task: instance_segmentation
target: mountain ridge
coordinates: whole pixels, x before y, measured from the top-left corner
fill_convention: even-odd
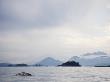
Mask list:
[[[0,67],[10,67],[8,66],[12,67],[16,66],[14,67],[19,66],[58,66],[63,64],[68,65],[75,65],[75,63],[75,62],[80,64],[82,66],[93,66],[91,67],[98,66],[110,66],[110,55],[107,54],[107,53],[99,51],[95,52],[89,53],[85,53],[85,54],[79,56],[75,56],[71,57],[68,61],[64,62],[63,62],[59,60],[57,60],[51,57],[47,57],[40,61],[32,65],[27,64],[23,63],[17,64],[8,63],[0,62]],[[74,64],[70,63],[73,62]]]
[[[59,60],[57,60],[51,57],[47,57],[45,58],[36,64],[43,66],[57,66],[63,63],[64,62],[62,62]]]
[[[74,56],[67,61],[74,61],[78,62],[83,66],[90,66],[103,65],[110,65],[110,57],[107,53],[103,52],[101,52],[97,51],[99,52],[88,53],[87,52],[85,56],[85,54],[80,56]]]

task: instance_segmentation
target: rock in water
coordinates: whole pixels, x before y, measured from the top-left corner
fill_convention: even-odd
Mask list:
[[[16,76],[32,76],[32,74],[24,72],[20,72],[22,73],[17,73]]]

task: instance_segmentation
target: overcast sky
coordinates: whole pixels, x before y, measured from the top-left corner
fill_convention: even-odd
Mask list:
[[[0,60],[3,61],[7,61],[17,63],[25,63],[36,62],[46,57],[51,56],[49,57],[54,57],[55,59],[66,60],[71,57],[75,55],[80,55],[88,52],[103,51],[109,54],[110,54],[110,0],[0,0]]]

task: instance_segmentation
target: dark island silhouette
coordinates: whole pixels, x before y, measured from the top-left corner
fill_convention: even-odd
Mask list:
[[[110,65],[105,66],[103,65],[96,66],[98,65],[94,66],[95,67],[110,67]]]
[[[8,67],[26,67],[30,65],[27,64],[9,64]]]
[[[16,64],[15,66],[21,67],[28,66],[27,64]]]
[[[72,61],[68,61],[60,65],[57,66],[69,67],[80,67],[81,66],[78,62]]]

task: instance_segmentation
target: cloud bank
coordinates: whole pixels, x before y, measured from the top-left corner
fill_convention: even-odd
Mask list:
[[[5,0],[1,0],[0,3],[0,60],[2,60],[12,62],[28,62],[37,61],[41,58],[48,57],[46,56],[51,56],[60,59],[65,60],[74,55],[79,55],[87,52],[98,51],[98,50],[103,51],[110,53],[110,44],[109,46],[110,38],[110,10],[109,5],[110,7],[110,1],[108,0],[90,0],[92,1],[84,0],[45,0],[8,0],[10,1]]]

